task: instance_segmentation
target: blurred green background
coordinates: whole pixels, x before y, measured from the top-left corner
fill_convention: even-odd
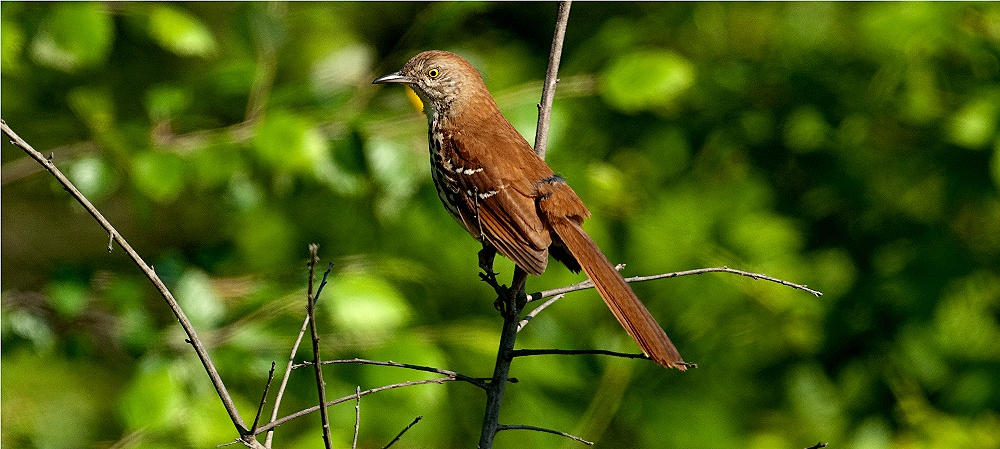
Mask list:
[[[723,274],[664,280],[634,286],[685,356],[701,367],[683,374],[645,362],[596,357],[536,357],[516,360],[500,421],[556,428],[617,448],[804,448],[822,440],[837,448],[1000,448],[1000,5],[993,3],[815,3],[745,4],[577,3],[572,7],[547,159],[573,186],[595,214],[586,227],[614,262],[627,262],[626,276],[726,265],[807,284],[826,293],[820,298],[772,283]],[[325,358],[361,357],[439,366],[474,376],[490,375],[500,323],[489,287],[477,280],[476,244],[442,209],[429,178],[425,121],[400,87],[369,84],[426,48],[456,51],[477,65],[508,118],[531,142],[556,9],[552,3],[2,3],[2,116],[16,132],[55,161],[157,271],[193,318],[246,420],[251,421],[272,359],[282,367],[304,314],[307,244],[317,242],[323,260],[337,263],[318,311]],[[120,248],[107,253],[107,235],[39,166],[3,139],[2,158],[2,441],[4,448],[208,448],[237,436],[211,385],[165,304]],[[484,398],[472,385],[454,383],[393,390],[363,399],[359,447],[380,448],[417,415],[425,416],[394,448],[472,447],[478,437]],[[521,333],[519,347],[636,350],[593,291],[571,295],[544,312]],[[384,367],[337,366],[326,369],[329,397],[429,375]],[[321,448],[317,415],[278,428],[276,448]],[[500,433],[496,447],[583,447],[553,435],[515,431]],[[316,401],[311,372],[294,372],[282,416]],[[355,410],[348,403],[331,411],[337,447],[350,445]],[[560,286],[582,279],[555,264],[529,290]],[[506,280],[512,267],[506,259],[498,265]]]

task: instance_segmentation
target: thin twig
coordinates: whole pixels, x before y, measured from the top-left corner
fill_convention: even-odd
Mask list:
[[[512,351],[512,357],[517,357],[541,355],[583,355],[587,354],[594,355],[605,355],[624,358],[635,359],[640,359],[651,360],[648,356],[642,353],[625,353],[607,350],[590,349],[586,350],[549,349],[519,349]]]
[[[400,440],[403,434],[408,431],[408,430],[422,419],[422,416],[418,416],[408,425],[392,440],[385,446],[381,449],[387,449],[395,443]]]
[[[360,386],[356,386],[356,401],[355,406],[356,418],[354,428],[354,433],[352,445],[352,449],[356,449],[357,445],[360,423],[360,405],[361,391]]]
[[[555,349],[521,349],[512,351],[512,357],[517,357],[541,355],[603,355],[623,358],[651,360],[648,356],[642,353],[625,353],[613,351],[595,349],[577,350]],[[698,364],[683,362],[685,366],[691,368],[697,368]]]
[[[529,313],[519,322],[517,330],[519,332],[527,325],[529,321],[533,319],[536,315],[552,304],[560,299],[565,295],[557,295],[552,298],[538,306]]]
[[[819,449],[827,447],[829,445],[826,443],[821,441],[814,445],[805,449]]]
[[[330,432],[330,427],[328,414],[325,406],[326,402],[325,381],[322,374],[321,360],[319,346],[320,341],[316,324],[315,315],[315,298],[313,294],[313,286],[315,275],[315,265],[318,261],[318,244],[312,244],[309,246],[310,254],[310,258],[308,263],[309,273],[307,299],[307,312],[309,317],[312,342],[314,369],[315,378],[318,391],[319,407],[322,426],[323,438],[326,449],[332,449],[332,438]]]
[[[363,396],[391,389],[420,385],[432,384],[443,384],[457,379],[449,377],[412,381],[393,384],[361,391],[360,395]],[[299,411],[273,421],[261,427],[255,431],[255,434],[263,433],[292,420],[316,411],[321,408],[317,405]],[[327,402],[324,406],[328,407],[342,403],[354,399],[357,395],[353,393],[344,397]]]
[[[506,430],[530,430],[553,434],[565,437],[580,442],[589,446],[593,446],[595,442],[588,441],[576,436],[560,431],[528,425],[500,425],[497,430],[499,431]]]
[[[262,394],[260,402],[256,413],[255,418],[251,427],[251,432],[256,428],[259,423],[259,419],[262,413],[265,404],[268,391],[271,384],[273,380],[276,363],[273,360],[269,372],[268,379]]]
[[[556,22],[542,94],[541,101],[538,105],[539,114],[534,149],[543,160],[545,157],[547,141],[550,124],[551,112],[556,86],[558,82],[558,70],[561,58],[562,49],[570,11],[571,0],[565,0],[559,2]]]
[[[294,365],[294,359],[306,331],[311,320],[307,313],[300,330],[291,350],[288,362],[280,385],[276,396],[270,419],[272,422],[276,420],[280,404],[287,386],[288,380]],[[269,431],[266,437],[264,445],[266,449],[270,449],[273,439],[273,431]]]
[[[242,436],[249,436],[248,431],[238,411],[219,374],[191,323],[171,293],[156,274],[152,267],[148,265],[100,212],[51,161],[36,150],[13,131],[4,120],[0,119],[0,127],[5,134],[12,139],[11,143],[20,148],[48,170],[57,180],[117,242],[153,284],[164,299],[180,323],[187,336],[187,340],[194,348],[238,433]]]
[[[822,292],[809,288],[805,285],[792,283],[787,281],[763,274],[744,271],[730,268],[726,266],[718,267],[705,268],[675,272],[646,276],[638,276],[625,278],[625,282],[638,282],[692,275],[698,275],[713,272],[722,272],[736,274],[752,278],[756,280],[765,280],[805,291],[817,297],[822,296]],[[528,302],[536,301],[544,298],[566,293],[593,288],[593,284],[589,279],[579,283],[564,287],[533,293],[527,297]]]
[[[396,367],[440,374],[453,378],[454,380],[463,381],[484,389],[486,388],[486,384],[482,379],[469,376],[452,371],[433,367],[402,363],[391,361],[380,361],[355,358],[353,359],[325,360],[320,363],[325,364],[364,364],[386,366]],[[296,369],[311,364],[310,362],[302,362],[304,363],[292,365],[292,369]]]

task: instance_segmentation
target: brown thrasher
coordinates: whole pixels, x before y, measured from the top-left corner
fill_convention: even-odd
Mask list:
[[[539,276],[546,268],[549,254],[575,272],[583,269],[617,319],[649,357],[662,366],[684,370],[688,367],[668,337],[622,277],[580,225],[591,214],[571,187],[546,164],[501,113],[477,70],[461,56],[445,51],[425,51],[411,58],[400,71],[377,78],[372,83],[401,83],[410,86],[422,100],[429,127],[429,141],[432,177],[439,196],[450,213],[471,235],[482,242],[490,260],[496,251],[513,260],[522,271]]]

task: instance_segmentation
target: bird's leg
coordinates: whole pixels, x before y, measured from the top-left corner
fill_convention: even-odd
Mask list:
[[[495,281],[495,275],[499,273],[493,272],[493,264],[497,251],[495,247],[487,241],[482,241],[482,248],[478,253],[478,258],[479,266],[487,276],[493,278]]]
[[[519,267],[515,266],[511,287],[500,286],[497,290],[498,296],[494,303],[494,307],[506,318],[516,315],[517,311],[521,310],[526,303],[526,299],[525,286],[527,277],[527,273]]]
[[[497,251],[493,245],[483,240],[483,248],[478,252],[479,266],[484,272],[479,273],[480,278],[494,289],[498,296],[494,304],[497,309],[502,311],[501,308],[502,303],[507,296],[509,296],[508,289],[505,285],[500,284],[496,277],[497,273],[493,271],[493,264]]]

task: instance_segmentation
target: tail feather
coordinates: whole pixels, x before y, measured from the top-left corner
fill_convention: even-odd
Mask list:
[[[638,344],[645,354],[657,363],[665,367],[686,370],[688,365],[684,362],[676,348],[659,325],[622,277],[578,223],[564,217],[554,219],[550,219],[550,224],[570,252],[581,265],[612,312],[620,323]]]

